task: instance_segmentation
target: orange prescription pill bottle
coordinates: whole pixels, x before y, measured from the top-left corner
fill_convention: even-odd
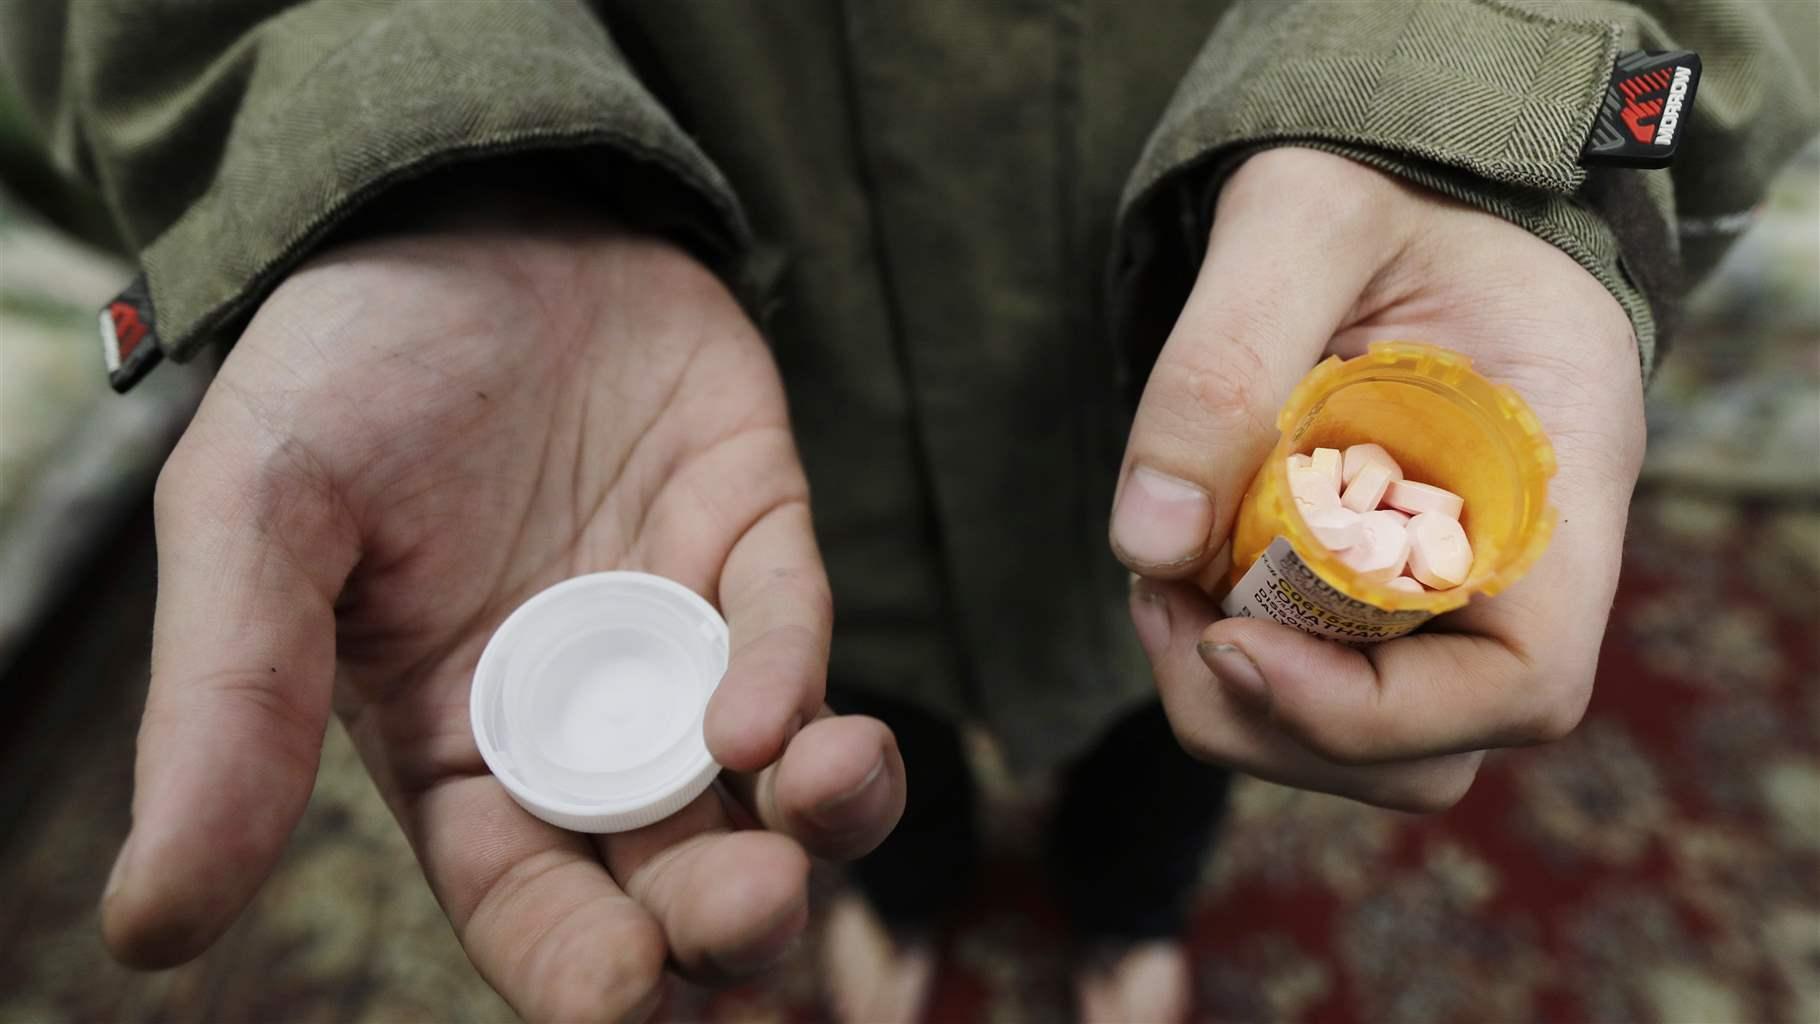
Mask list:
[[[1546,546],[1556,517],[1547,503],[1547,485],[1556,468],[1552,447],[1535,416],[1513,389],[1487,381],[1463,356],[1432,345],[1393,341],[1372,343],[1367,354],[1345,361],[1333,356],[1315,367],[1300,383],[1278,416],[1279,441],[1243,497],[1232,539],[1231,587],[1220,602],[1226,615],[1266,618],[1347,643],[1374,643],[1409,633],[1434,615],[1460,607],[1476,594],[1494,595],[1524,574]],[[1360,579],[1317,540],[1299,515],[1287,485],[1286,456],[1320,447],[1343,448],[1368,441],[1383,445],[1403,468],[1407,477],[1448,489],[1465,499],[1461,522],[1473,549],[1473,562],[1467,581],[1452,589],[1412,594]]]

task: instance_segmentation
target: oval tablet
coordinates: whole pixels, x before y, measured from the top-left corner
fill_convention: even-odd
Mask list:
[[[1384,499],[1386,504],[1415,516],[1427,513],[1433,513],[1457,520],[1463,507],[1463,499],[1458,495],[1439,487],[1404,479],[1395,481],[1387,488]]]
[[[1390,589],[1405,593],[1420,594],[1427,592],[1426,588],[1417,580],[1407,575],[1400,575],[1389,580],[1384,584]]]
[[[1342,508],[1333,507],[1317,509],[1304,514],[1304,520],[1319,542],[1331,551],[1339,552],[1355,546],[1363,539],[1364,533],[1360,515]]]
[[[1312,463],[1314,468],[1330,477],[1335,493],[1339,492],[1343,484],[1343,461],[1341,452],[1335,448],[1316,447],[1312,455]]]
[[[1365,465],[1345,489],[1341,498],[1341,505],[1354,512],[1363,514],[1377,509],[1386,491],[1393,481],[1389,468],[1382,464],[1374,462]]]
[[[1392,480],[1404,479],[1404,473],[1397,461],[1380,445],[1373,443],[1363,443],[1350,446],[1344,450],[1342,468],[1342,484],[1350,484],[1366,465],[1375,464],[1384,466],[1388,471]]]
[[[1304,517],[1316,509],[1333,509],[1339,507],[1339,495],[1327,474],[1313,467],[1291,466],[1287,472],[1290,491]]]
[[[1358,517],[1363,535],[1358,543],[1339,553],[1340,561],[1361,578],[1370,582],[1386,582],[1402,573],[1410,552],[1411,538],[1405,526],[1397,517],[1374,510]]]
[[[1409,542],[1408,565],[1409,573],[1423,584],[1436,589],[1445,589],[1457,586],[1465,581],[1471,569],[1473,554],[1464,530],[1456,519],[1436,513],[1421,513],[1413,517],[1406,526]]]

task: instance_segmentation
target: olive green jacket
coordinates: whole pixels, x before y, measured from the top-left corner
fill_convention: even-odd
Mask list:
[[[509,153],[559,154],[549,170],[625,219],[676,235],[737,284],[776,347],[814,495],[817,526],[838,599],[834,679],[889,691],[992,724],[1021,764],[1046,765],[1074,750],[1151,685],[1126,617],[1124,575],[1106,549],[1106,519],[1132,398],[1193,277],[1222,171],[1255,147],[1294,142],[1335,149],[1493,210],[1559,246],[1601,280],[1631,315],[1648,365],[1681,290],[1743,225],[1768,176],[1814,128],[1815,4],[1729,0],[1547,3],[1540,0],[1203,0],[636,2],[629,0],[250,0],[178,4],[147,0],[32,0],[0,5],[5,69],[57,163],[97,188],[142,269],[162,347],[179,361],[235,333],[269,288],[354,210],[431,168]],[[1577,157],[1621,50],[1694,48],[1707,70],[1678,166],[1663,172],[1585,171]]]

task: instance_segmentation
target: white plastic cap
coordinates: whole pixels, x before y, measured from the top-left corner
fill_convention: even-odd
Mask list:
[[[703,740],[703,713],[728,664],[729,634],[726,622],[706,600],[674,580],[639,572],[607,572],[571,578],[540,592],[515,610],[492,635],[477,665],[469,700],[475,741],[489,768],[519,804],[542,820],[569,830],[594,833],[623,831],[651,824],[679,811],[705,789],[719,771]]]

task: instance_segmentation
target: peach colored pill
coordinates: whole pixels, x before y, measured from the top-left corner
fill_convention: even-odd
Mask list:
[[[1382,507],[1377,510],[1398,517],[1399,522],[1406,524],[1412,517],[1408,513],[1395,509],[1387,507]]]
[[[1345,489],[1341,498],[1341,506],[1357,513],[1366,513],[1377,509],[1393,479],[1388,468],[1381,463],[1374,462],[1364,466]]]
[[[1408,480],[1396,480],[1389,485],[1383,501],[1392,507],[1416,516],[1426,513],[1433,513],[1457,520],[1463,507],[1463,499],[1457,494],[1432,485]]]
[[[1340,561],[1363,579],[1373,582],[1386,582],[1402,573],[1410,553],[1411,537],[1401,520],[1373,510],[1358,517],[1363,535],[1359,542],[1339,553]]]
[[[1331,508],[1320,508],[1305,513],[1303,518],[1318,541],[1331,551],[1339,552],[1351,548],[1359,543],[1364,536],[1361,515],[1336,506]]]
[[[1405,593],[1420,594],[1427,592],[1425,587],[1417,580],[1407,575],[1401,575],[1388,580],[1385,585],[1390,589]]]
[[[1306,468],[1312,466],[1312,458],[1309,454],[1296,453],[1288,456],[1286,462],[1289,469],[1300,467]]]
[[[1337,489],[1333,487],[1328,476],[1311,465],[1307,467],[1293,466],[1288,470],[1289,487],[1292,495],[1304,517],[1313,509],[1339,508],[1339,500]]]
[[[1419,513],[1410,520],[1406,527],[1409,540],[1408,572],[1422,583],[1437,589],[1451,588],[1464,582],[1470,572],[1473,556],[1472,549],[1464,531],[1457,519],[1438,513]]]
[[[1343,453],[1342,484],[1350,484],[1365,466],[1371,464],[1383,465],[1389,472],[1391,481],[1404,479],[1404,472],[1394,458],[1380,445],[1373,443],[1363,443],[1350,446]]]
[[[1333,490],[1337,493],[1341,490],[1343,459],[1339,449],[1333,448],[1317,447],[1312,454],[1313,467],[1331,477]]]

